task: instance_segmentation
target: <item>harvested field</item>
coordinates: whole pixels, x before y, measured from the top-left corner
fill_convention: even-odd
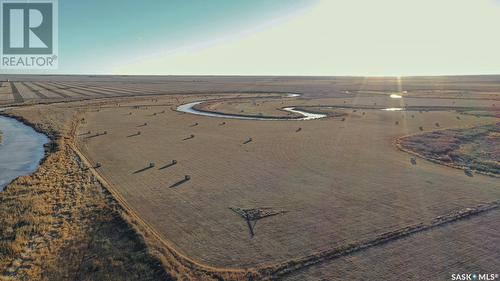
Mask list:
[[[238,115],[252,117],[262,117],[264,116],[276,118],[298,118],[302,116],[295,113],[284,111],[277,103],[283,99],[281,97],[275,98],[269,97],[271,98],[265,99],[256,97],[252,99],[232,98],[234,99],[218,100],[205,103],[195,106],[195,109],[203,111]],[[265,103],[273,104],[269,106]],[[283,102],[278,104],[283,105]]]
[[[447,279],[451,273],[473,271],[493,272],[498,267],[497,226],[500,191],[497,178],[479,174],[469,177],[464,172],[431,160],[453,152],[457,159],[478,170],[488,168],[491,161],[497,161],[498,118],[496,114],[475,114],[479,112],[497,112],[499,79],[462,77],[393,79],[220,77],[36,77],[10,76],[22,99],[13,95],[4,104],[22,103],[26,106],[12,111],[58,140],[58,147],[35,175],[19,179],[0,196],[0,220],[9,227],[0,230],[4,251],[0,267],[8,278],[72,279],[75,268],[84,268],[83,274],[95,279],[120,278],[151,280],[165,279],[198,280],[335,280],[355,279],[398,280],[417,277]],[[327,118],[307,121],[241,120],[200,116],[176,111],[177,106],[196,101],[209,101],[199,105],[201,110],[247,116],[294,117],[282,108],[293,107],[305,111],[327,114]],[[413,158],[412,149],[426,158]],[[26,216],[30,218],[26,226],[21,222]],[[390,97],[395,93],[401,94],[401,98]],[[302,93],[290,98],[289,93]]]
[[[176,103],[175,100],[160,98],[155,106],[144,106],[127,115],[130,110],[124,101],[120,107],[89,111],[80,132],[99,132],[108,131],[107,135],[88,139],[79,137],[79,144],[83,152],[96,162],[103,163],[99,172],[120,190],[131,205],[167,239],[185,254],[212,266],[237,268],[276,263],[342,245],[347,241],[361,239],[444,214],[449,210],[465,208],[500,196],[496,180],[485,177],[470,179],[458,171],[424,162],[412,167],[408,155],[397,150],[392,144],[397,137],[425,130],[434,130],[436,120],[444,127],[478,125],[493,121],[465,115],[457,122],[456,113],[444,111],[422,112],[387,112],[372,109],[350,111],[345,123],[334,118],[300,123],[301,131],[297,134],[297,124],[277,121],[256,121],[232,120],[220,127],[221,119],[196,116],[168,111],[164,114],[153,114],[164,109],[162,103]],[[250,236],[246,222],[229,210],[230,206],[245,209],[268,207],[288,210],[286,214],[270,217],[257,223],[254,236]],[[133,172],[145,168],[152,162],[162,166],[172,160],[176,159],[178,164],[165,170],[149,169],[139,173]],[[149,126],[142,128],[140,137],[126,138],[136,131],[135,127],[146,122]],[[187,173],[192,179],[173,189],[169,187],[183,179]],[[295,105],[298,101],[293,99],[282,106]],[[363,171],[361,178],[352,170]],[[264,99],[268,104],[282,102]],[[400,120],[402,125],[394,126],[395,120]],[[362,160],[351,155],[364,155]],[[366,210],[366,202],[370,202],[370,210]],[[356,223],[344,224],[345,219]],[[188,135],[196,135],[187,142]],[[418,202],[411,199],[418,194]],[[250,137],[253,141],[243,145]],[[480,180],[480,188],[474,188]]]
[[[385,244],[360,252],[351,254],[319,264],[315,267],[310,267],[293,273],[284,277],[283,280],[290,281],[337,280],[416,280],[420,279],[427,280],[450,280],[452,274],[459,274],[463,272],[493,272],[498,266],[500,247],[499,225],[493,222],[500,220],[500,211],[497,209],[486,214],[421,233],[390,243]]]

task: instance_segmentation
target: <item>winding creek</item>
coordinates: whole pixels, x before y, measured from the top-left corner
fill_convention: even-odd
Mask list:
[[[0,116],[0,130],[2,133],[2,140],[0,146],[0,191],[4,189],[10,182],[19,177],[35,172],[39,165],[45,154],[44,145],[49,142],[48,137],[37,132],[32,128],[12,118]]]
[[[283,120],[302,121],[320,119],[328,116],[325,114],[312,113],[298,110],[293,107],[282,108],[286,111],[302,115],[303,117],[298,118],[286,117],[280,118],[276,118],[253,116],[234,115],[230,114],[211,112],[201,111],[196,109],[195,106],[203,103],[207,101],[197,101],[181,105],[177,109],[177,111],[187,113],[199,115],[203,116],[224,118],[246,120],[251,120],[274,121],[285,121]]]
[[[46,136],[37,132],[32,128],[12,118],[0,116],[0,131],[2,135],[0,145],[0,191],[4,189],[10,182],[19,177],[33,173],[38,167],[45,154],[44,145],[50,141]],[[296,118],[291,117],[273,118],[267,117],[235,115],[231,114],[201,111],[193,107],[208,101],[197,101],[181,105],[176,109],[180,112],[204,116],[233,119],[248,120],[277,121],[302,121],[320,119],[328,116],[325,114],[313,113],[299,110],[294,107],[286,107],[281,110],[302,115],[302,117]],[[403,110],[402,108],[387,108],[386,111],[396,111]],[[291,94],[286,97],[298,97],[298,94]]]

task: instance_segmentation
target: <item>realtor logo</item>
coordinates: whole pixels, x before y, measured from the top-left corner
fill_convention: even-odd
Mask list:
[[[1,5],[2,27],[1,60],[1,67],[5,69],[53,69],[57,68],[57,61],[58,17],[57,0],[35,0],[31,1],[19,0],[0,0]]]

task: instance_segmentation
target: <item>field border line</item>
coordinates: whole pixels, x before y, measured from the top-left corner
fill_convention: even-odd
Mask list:
[[[411,225],[394,231],[383,233],[372,239],[351,242],[333,249],[324,251],[298,259],[293,260],[280,264],[275,267],[270,267],[266,269],[272,280],[277,280],[285,276],[328,261],[336,259],[386,244],[412,236],[422,232],[430,231],[436,228],[445,226],[449,224],[468,219],[500,208],[500,200],[482,204],[464,209],[444,215],[436,217],[426,223],[423,222]]]

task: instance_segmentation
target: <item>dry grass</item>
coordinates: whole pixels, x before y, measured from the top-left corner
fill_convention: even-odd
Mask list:
[[[140,235],[124,220],[121,209],[99,183],[86,169],[69,147],[66,139],[52,133],[58,128],[63,136],[67,131],[62,128],[69,128],[67,122],[54,122],[54,119],[72,121],[71,112],[58,111],[48,119],[37,120],[37,128],[50,133],[58,149],[50,155],[35,174],[20,178],[10,185],[4,192],[0,193],[0,258],[0,272],[4,278],[17,280],[169,280],[158,259],[152,257]],[[24,116],[34,122],[37,111],[26,110]]]
[[[455,129],[441,130],[433,132],[405,137],[398,140],[398,145],[403,149],[414,153],[426,159],[447,165],[464,169],[470,169],[482,173],[494,176],[500,176],[500,152],[497,147],[500,142],[500,123],[487,125],[464,129]]]

